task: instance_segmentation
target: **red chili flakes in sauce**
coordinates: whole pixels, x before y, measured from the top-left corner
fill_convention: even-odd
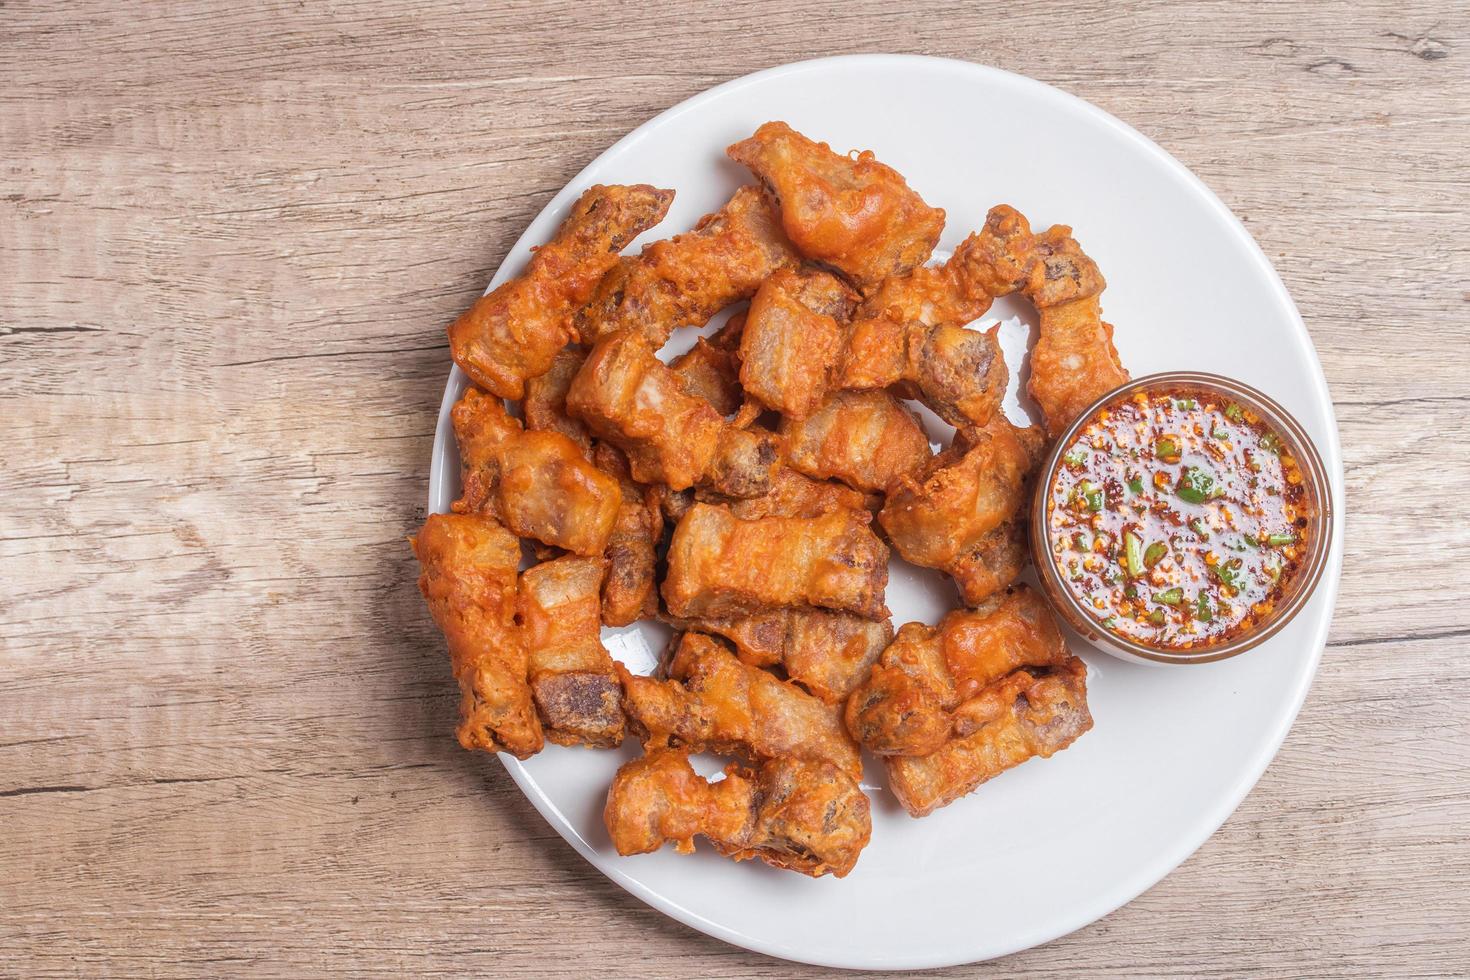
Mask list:
[[[1182,651],[1219,644],[1243,634],[1268,617],[1307,556],[1312,499],[1298,463],[1279,436],[1251,410],[1205,390],[1181,389],[1133,393],[1101,408],[1065,449],[1046,504],[1049,538],[1062,581],[1104,629],[1151,648]]]

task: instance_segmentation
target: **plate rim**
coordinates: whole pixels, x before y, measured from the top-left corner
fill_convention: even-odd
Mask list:
[[[1345,519],[1344,466],[1335,408],[1316,346],[1297,307],[1275,267],[1242,222],[1196,174],[1152,140],[1102,108],[1053,85],[1014,72],[961,59],[904,53],[868,53],[827,56],[777,65],[739,76],[697,93],[644,121],[587,163],[541,208],[503,257],[484,292],[499,286],[516,266],[512,260],[527,249],[530,228],[543,213],[567,207],[588,174],[629,151],[661,125],[731,93],[768,80],[822,70],[836,64],[894,70],[921,69],[982,76],[1070,106],[1108,127],[1183,179],[1251,256],[1278,303],[1310,349],[1312,394],[1325,409],[1326,437],[1322,452],[1327,464],[1335,541],[1317,591],[1323,606],[1312,629],[1308,654],[1287,708],[1274,720],[1274,729],[1243,773],[1195,823],[1197,830],[1105,891],[1077,913],[972,952],[924,955],[905,950],[880,958],[846,959],[808,954],[798,947],[754,937],[697,914],[642,883],[615,861],[606,861],[531,778],[521,761],[503,753],[496,754],[520,790],[552,828],[597,871],[642,902],[688,926],[734,946],[794,962],[843,969],[925,970],[990,961],[1053,941],[1104,918],[1148,891],[1198,851],[1237,809],[1274,760],[1301,709],[1321,663],[1337,602],[1342,571]],[[450,414],[455,396],[467,379],[456,365],[451,367],[436,423],[426,512],[434,513],[441,486],[449,475],[445,447],[452,434]]]

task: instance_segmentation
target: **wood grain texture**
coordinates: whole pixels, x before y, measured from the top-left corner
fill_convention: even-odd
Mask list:
[[[519,231],[578,169],[627,130],[688,95],[756,68],[828,53],[889,50],[956,56],[1025,73],[1088,99],[1148,134],[1202,177],[1246,223],[1284,277],[1315,338],[1339,412],[1349,494],[1346,575],[1328,652],[1308,702],[1274,765],[1227,825],[1178,871],[1121,911],[1050,945],[949,975],[1449,975],[1470,972],[1470,642],[1463,571],[1470,545],[1470,14],[1462,2],[1018,4],[748,2],[743,4],[423,3],[5,3],[0,85],[0,877],[0,974],[20,976],[413,975],[817,976],[707,939],[632,900],[589,867],[538,818],[497,764],[453,745],[453,699],[440,644],[417,595],[404,534],[421,520],[433,422],[448,361],[442,326],[477,295]]]

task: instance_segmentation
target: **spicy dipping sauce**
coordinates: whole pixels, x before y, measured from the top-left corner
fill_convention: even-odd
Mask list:
[[[1316,489],[1281,433],[1247,402],[1201,386],[1181,382],[1125,391],[1089,414],[1062,448],[1044,499],[1045,540],[1062,586],[1097,625],[1123,639],[1161,652],[1185,654],[1240,639],[1268,621],[1301,575],[1319,532]]]

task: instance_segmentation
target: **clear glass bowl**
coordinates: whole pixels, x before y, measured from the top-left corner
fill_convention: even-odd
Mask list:
[[[1089,406],[1054,444],[1038,475],[1030,516],[1031,543],[1043,592],[1057,614],[1075,630],[1106,652],[1129,661],[1164,664],[1196,664],[1223,660],[1255,648],[1282,629],[1309,600],[1323,573],[1331,546],[1332,504],[1327,475],[1318,451],[1296,419],[1267,395],[1245,384],[1220,375],[1195,372],[1169,372],[1142,377],[1110,391]],[[1137,391],[1189,388],[1211,391],[1254,410],[1283,439],[1298,461],[1314,508],[1309,525],[1309,551],[1297,573],[1269,617],[1259,622],[1248,632],[1221,642],[1177,652],[1148,646],[1106,630],[1090,615],[1063,581],[1051,545],[1046,509],[1050,489],[1064,452],[1079,431],[1104,404]]]

